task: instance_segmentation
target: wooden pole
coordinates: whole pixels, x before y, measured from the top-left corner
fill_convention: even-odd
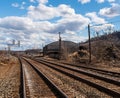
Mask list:
[[[59,61],[61,58],[61,40],[60,31],[59,34]]]
[[[90,25],[88,23],[88,32],[89,44],[89,64],[91,61],[91,46],[90,33]]]

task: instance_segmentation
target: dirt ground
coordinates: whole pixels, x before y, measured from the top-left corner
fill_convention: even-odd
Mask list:
[[[18,62],[17,58],[13,57],[14,56],[9,56],[1,55],[0,62],[0,98],[19,98],[19,94],[20,78],[20,66]]]

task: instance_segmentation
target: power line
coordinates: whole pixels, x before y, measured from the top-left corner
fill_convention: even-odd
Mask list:
[[[120,20],[115,20],[117,21],[113,21],[106,23],[98,24],[90,25],[90,27],[99,26],[107,24],[120,23]]]

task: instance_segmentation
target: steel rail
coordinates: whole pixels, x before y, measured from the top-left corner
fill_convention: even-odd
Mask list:
[[[20,95],[20,98],[27,98],[26,92],[25,81],[25,75],[22,64],[21,58],[18,58],[20,65],[20,71],[21,69],[20,77],[20,84],[21,82],[19,91]]]
[[[105,93],[113,97],[117,97],[120,96],[120,93],[117,92],[106,87],[100,85],[96,83],[91,82],[91,81],[78,76],[72,74],[66,71],[64,71],[59,68],[57,68],[50,65],[52,64],[45,62],[40,61],[38,62],[48,66],[49,67],[57,71],[61,72],[61,73],[73,78],[74,79],[79,80],[77,81],[81,81],[89,85],[90,86],[91,86],[99,90],[100,91]]]
[[[120,86],[120,81],[117,81],[113,79],[106,77],[105,77],[95,74],[88,72],[78,69],[72,68],[65,66],[63,66],[63,65],[51,62],[42,60],[44,62],[45,62],[59,66],[63,68],[69,69],[69,70],[73,71],[84,74],[85,75],[96,78],[97,79],[98,79],[102,80],[106,82],[107,81],[109,83],[114,84]]]
[[[35,66],[29,61],[27,59],[23,58],[27,63],[31,65],[34,70],[42,77],[45,82],[54,93],[57,97],[58,98],[68,98],[66,94],[57,86],[43,73]]]
[[[102,72],[115,77],[120,77],[120,73],[118,72],[109,71],[97,68],[90,67],[86,66],[84,66],[73,64],[68,63],[64,62],[62,62],[60,63],[66,64],[71,66],[75,66],[81,68],[89,69]]]
[[[100,72],[100,73],[104,73],[108,75],[116,77],[120,77],[120,73],[118,72],[109,71],[97,68],[94,68],[89,66],[85,66],[74,64],[69,63],[65,62],[58,62],[64,64],[71,66],[74,66],[75,67],[88,69]],[[47,61],[45,59],[39,59],[40,60],[42,60]],[[38,59],[32,59],[34,60],[38,60]]]

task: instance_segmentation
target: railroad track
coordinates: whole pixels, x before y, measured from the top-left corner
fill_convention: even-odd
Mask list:
[[[21,98],[33,98],[38,97],[36,98],[44,97],[59,98],[67,98],[67,95],[54,84],[49,78],[36,67],[31,63],[28,61],[24,59],[20,59],[19,57],[19,59],[21,66],[21,80],[20,95]]]
[[[119,72],[115,72],[102,69],[98,68],[91,67],[89,66],[85,66],[74,64],[67,63],[65,62],[60,62],[62,63],[70,66],[74,66],[78,68],[82,68],[86,70],[86,69],[97,72],[98,73],[100,73],[108,75],[115,77],[119,77],[120,79],[120,73]]]
[[[120,73],[119,72],[115,72],[102,69],[88,66],[80,65],[81,64],[77,65],[79,64],[74,64],[61,61],[60,62],[58,61],[55,62],[61,63],[66,65],[70,66],[74,67],[73,66],[81,69],[93,71],[99,73],[104,74],[109,76],[116,77],[120,78]],[[56,61],[52,60],[40,59],[36,59],[36,60],[40,60],[49,61],[53,63]]]
[[[49,67],[62,73],[79,81],[81,81],[99,90],[100,91],[105,93],[113,97],[115,97],[119,98],[120,94],[120,81],[119,81],[112,79],[108,78],[98,75],[93,74],[88,72],[86,72],[82,70],[82,71],[78,69],[70,67],[71,66],[67,67],[69,66],[66,67],[65,65],[51,62],[43,60],[36,60],[39,62],[48,66]]]
[[[107,71],[101,69],[97,69],[84,66],[77,66],[78,67],[74,66],[73,66],[69,64],[64,64],[66,63],[61,64],[56,62],[52,62],[47,60],[41,59],[43,61],[47,62],[51,64],[55,64],[59,66],[73,71],[87,75],[98,79],[103,80],[116,85],[120,86],[120,77],[119,79],[120,74],[119,76],[120,73],[115,72]],[[77,68],[79,67],[79,69]]]

